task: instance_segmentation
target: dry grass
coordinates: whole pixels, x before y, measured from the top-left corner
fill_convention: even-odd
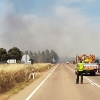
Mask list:
[[[39,73],[43,72],[49,69],[55,65],[48,63],[39,63],[37,64],[31,64],[27,65],[21,64],[4,64],[0,65],[0,100],[8,100],[6,99],[10,97],[8,96],[10,96],[17,93],[28,85],[32,83],[34,80],[39,78],[41,74],[36,74]],[[26,77],[25,74],[26,72],[27,78],[31,72],[32,74],[32,69],[34,69],[35,75],[35,79],[33,80],[31,79],[26,81],[25,78]]]

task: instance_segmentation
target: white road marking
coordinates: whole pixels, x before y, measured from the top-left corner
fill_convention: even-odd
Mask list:
[[[88,78],[84,76],[85,79],[88,80],[91,85],[94,85],[100,88],[100,85],[94,82]],[[75,70],[71,68],[64,64],[66,67],[74,72],[75,72]]]
[[[57,65],[56,66],[47,77],[43,80],[35,90],[24,100],[30,100],[30,99],[35,93],[42,85],[49,77],[53,71],[57,68],[59,64]]]

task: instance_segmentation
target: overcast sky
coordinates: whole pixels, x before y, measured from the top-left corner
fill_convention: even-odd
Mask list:
[[[77,53],[80,54],[84,54],[82,53],[89,54],[95,54],[96,56],[100,56],[100,0],[0,0],[0,47],[4,48],[8,50],[13,47],[17,47],[21,50],[23,51],[30,50],[33,52],[44,51],[47,49],[51,50],[52,48],[60,57],[64,57],[68,56],[71,57],[76,55]]]

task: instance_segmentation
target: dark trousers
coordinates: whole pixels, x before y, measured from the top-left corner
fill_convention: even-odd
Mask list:
[[[83,82],[83,71],[78,71],[77,73],[76,84],[80,83],[79,82],[79,76],[81,76],[81,85]]]

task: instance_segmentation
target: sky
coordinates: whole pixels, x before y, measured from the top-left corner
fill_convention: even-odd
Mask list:
[[[4,48],[8,50],[14,47],[18,47],[21,51],[26,51],[26,50],[34,52],[49,50],[53,49],[59,56],[60,57],[73,57],[77,54],[81,55],[82,54],[88,54],[86,55],[95,54],[96,56],[100,56],[100,46],[99,48],[100,42],[100,0],[0,0],[0,48]]]

